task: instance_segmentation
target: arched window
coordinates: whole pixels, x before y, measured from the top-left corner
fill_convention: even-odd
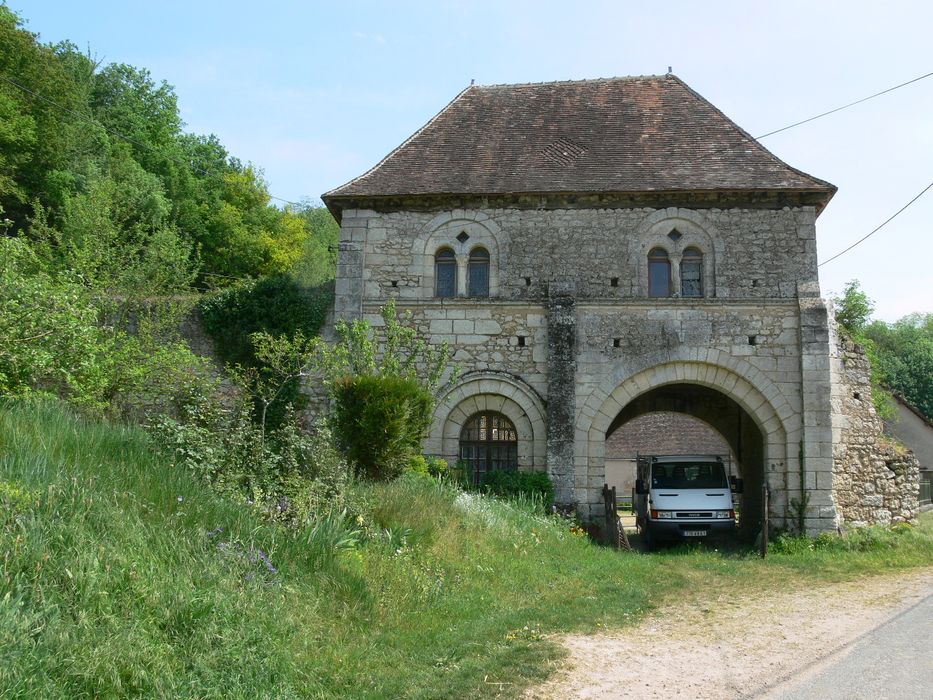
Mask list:
[[[472,297],[485,297],[489,296],[489,275],[490,257],[488,252],[485,248],[477,247],[470,254],[468,265],[468,295]]]
[[[671,264],[667,252],[661,248],[653,248],[648,255],[648,288],[649,297],[667,297],[671,295]]]
[[[457,262],[454,252],[449,248],[442,248],[435,255],[435,297],[455,297],[457,292]]]
[[[680,270],[681,282],[681,295],[684,297],[704,297],[703,280],[703,255],[701,251],[694,247],[689,247],[684,250],[681,260]]]
[[[471,417],[463,426],[460,437],[460,460],[464,462],[469,476],[475,484],[482,484],[486,474],[492,471],[505,470],[513,471],[517,469],[517,434],[514,426],[505,415],[494,412],[481,412]]]

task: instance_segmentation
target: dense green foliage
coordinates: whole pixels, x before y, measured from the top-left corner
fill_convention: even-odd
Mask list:
[[[166,303],[155,311],[144,308],[132,309],[134,332],[127,332],[128,324],[115,317],[119,311],[129,311],[125,303],[120,308],[102,303],[77,276],[67,271],[50,272],[26,241],[13,238],[0,238],[0,395],[20,397],[36,393],[57,394],[91,411],[115,414],[133,413],[136,406],[162,406],[203,381],[200,362],[170,330],[178,308]]]
[[[887,392],[892,392],[900,397],[929,419],[933,421],[933,314],[911,314],[892,324],[870,319],[875,305],[860,288],[859,283],[854,280],[846,285],[844,296],[835,302],[837,320],[856,341],[864,345],[872,366],[872,387],[875,404],[882,416],[890,419],[895,413]]]
[[[554,490],[552,482],[545,472],[528,472],[496,470],[486,474],[483,481],[483,488],[492,495],[505,498],[527,497],[538,502],[544,512],[550,513],[554,502]]]
[[[863,336],[874,344],[874,360],[883,383],[929,419],[933,421],[933,314],[911,314],[892,324],[875,321],[865,328]]]
[[[678,547],[648,556],[614,552],[571,534],[567,523],[520,506],[460,492],[449,485],[409,480],[357,486],[356,498],[373,504],[363,524],[331,517],[294,529],[271,525],[253,509],[220,497],[192,474],[167,463],[138,429],[81,421],[55,406],[14,404],[0,411],[0,697],[270,697],[285,698],[488,697],[491,691],[515,695],[550,672],[559,653],[554,634],[603,630],[632,623],[650,608],[704,590],[723,596],[797,587],[884,570],[928,565],[933,557],[932,524],[846,538],[824,537],[832,546],[799,539],[781,545],[788,551],[760,560],[753,554]]]
[[[159,450],[171,464],[198,476],[220,493],[234,501],[252,506],[269,518],[297,528],[328,514],[348,508],[345,496],[351,478],[346,463],[334,447],[328,430],[322,426],[310,433],[298,429],[294,420],[285,420],[279,428],[264,431],[251,420],[250,409],[244,398],[233,410],[224,410],[214,402],[202,400],[186,404],[179,419],[161,416],[150,428]]]
[[[147,71],[123,64],[100,65],[69,43],[43,45],[6,6],[0,5],[0,148],[0,205],[10,218],[13,231],[49,240],[65,266],[91,266],[105,288],[127,283],[122,272],[128,262],[134,269],[135,281],[155,291],[152,272],[166,284],[183,285],[195,267],[206,282],[287,272],[299,267],[302,276],[316,285],[326,280],[333,261],[334,224],[326,210],[303,207],[282,210],[274,206],[260,171],[233,158],[216,138],[186,134],[173,88],[165,82],[156,83]]]
[[[0,395],[19,396],[38,391],[58,394],[79,405],[121,416],[164,410],[195,381],[202,382],[203,367],[177,335],[179,324],[194,302],[195,289],[240,284],[235,290],[207,301],[205,314],[223,358],[255,367],[247,335],[258,330],[313,335],[321,325],[329,302],[339,228],[325,208],[306,206],[275,208],[259,170],[232,157],[216,138],[186,134],[173,87],[154,81],[146,70],[122,64],[101,65],[69,43],[44,45],[5,4],[0,7],[0,263]],[[290,387],[293,403],[300,402],[296,388]],[[279,402],[277,420],[288,402]]]
[[[269,336],[290,338],[315,336],[323,325],[333,298],[333,284],[322,284],[316,288],[308,288],[300,284],[291,276],[279,274],[256,280],[251,280],[204,296],[199,307],[205,330],[210,336],[219,357],[226,363],[254,370],[265,377],[270,370],[257,354],[253,334],[262,333]],[[286,406],[290,404],[296,409],[303,408],[307,400],[301,389],[299,376],[288,381],[269,419],[275,425],[281,424]]]
[[[337,380],[333,386],[333,421],[336,439],[359,475],[372,480],[389,480],[401,474],[412,457],[420,452],[421,441],[430,424],[434,406],[432,397],[418,382],[408,378],[372,375],[355,375]]]

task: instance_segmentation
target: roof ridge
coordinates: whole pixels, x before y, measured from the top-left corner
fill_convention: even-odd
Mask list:
[[[508,88],[555,85],[619,82],[633,80],[675,78],[677,77],[672,73],[660,74],[634,75],[576,79],[571,79],[548,81],[534,81],[515,83],[504,83],[482,84],[471,85],[471,87],[480,88]]]

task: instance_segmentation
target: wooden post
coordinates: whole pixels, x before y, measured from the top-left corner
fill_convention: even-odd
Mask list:
[[[760,555],[763,559],[767,554],[769,538],[769,490],[766,482],[762,487],[762,525],[760,551]]]

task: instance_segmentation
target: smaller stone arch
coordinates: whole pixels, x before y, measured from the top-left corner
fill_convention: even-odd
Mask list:
[[[470,251],[483,247],[489,254],[489,297],[497,296],[499,284],[500,252],[499,241],[500,229],[494,220],[482,213],[456,210],[440,214],[427,223],[413,244],[414,264],[421,268],[422,295],[425,299],[433,297],[435,288],[434,255],[440,249],[448,247],[455,251],[458,267],[458,297],[466,296],[467,291],[466,284]]]
[[[424,443],[425,453],[442,457],[452,464],[458,459],[460,433],[466,421],[476,413],[491,411],[503,414],[514,424],[517,433],[518,465],[520,470],[527,471],[542,469],[546,462],[545,415],[544,404],[533,388],[518,378],[503,372],[481,371],[466,374],[438,402],[429,434]]]
[[[680,262],[684,249],[696,248],[703,256],[704,297],[711,298],[716,297],[716,274],[718,266],[717,260],[723,249],[721,237],[715,227],[696,211],[675,207],[654,211],[640,222],[630,243],[630,255],[640,263],[636,266],[639,295],[648,297],[648,276],[647,255],[652,248],[661,247],[668,251],[671,259],[672,271],[673,296],[680,296]]]

